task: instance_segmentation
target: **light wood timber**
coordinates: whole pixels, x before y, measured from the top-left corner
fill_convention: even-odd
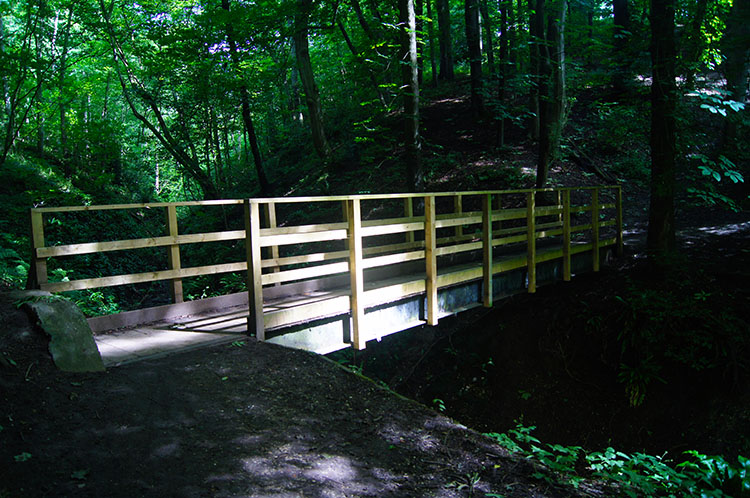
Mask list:
[[[482,241],[463,244],[453,245],[440,247],[436,248],[435,253],[436,256],[443,256],[476,250],[481,249],[483,245]]]
[[[591,206],[592,220],[592,242],[593,246],[592,253],[592,257],[593,271],[597,273],[600,269],[599,238],[599,222],[600,224],[599,215],[599,190],[595,188],[592,192],[592,202]]]
[[[492,237],[493,233],[492,226],[492,194],[485,194],[482,199],[483,210],[482,229],[483,263],[482,262],[483,276],[483,307],[492,307],[493,303],[493,288],[492,280],[493,274],[492,270],[493,256],[493,252]]]
[[[403,253],[398,253],[375,257],[367,258],[363,260],[362,264],[365,269],[402,263],[415,260],[423,259],[425,256],[425,250],[420,251],[414,251]]]
[[[259,244],[261,247],[278,246],[295,244],[316,242],[336,240],[341,240],[347,238],[347,231],[345,227],[340,229],[332,229],[324,231],[319,231],[303,233],[294,233],[265,236],[259,234],[260,239]]]
[[[277,226],[276,206],[274,202],[270,202],[265,205],[265,209],[264,211],[266,224],[268,228],[276,228]],[[279,260],[279,250],[278,246],[270,246],[270,250],[267,255],[269,259],[275,260]],[[272,269],[273,272],[277,272],[280,270],[278,266],[273,266]],[[281,285],[278,282],[277,285]]]
[[[96,211],[113,210],[143,209],[160,208],[170,206],[206,206],[229,205],[239,205],[243,203],[243,199],[226,199],[224,200],[189,201],[169,202],[143,203],[121,204],[101,205],[79,206],[50,207],[48,208],[34,208],[34,211],[45,213],[57,212],[61,213],[66,212]]]
[[[275,273],[267,273],[262,275],[262,285],[266,285],[308,279],[349,272],[349,261],[340,262],[282,271]]]
[[[235,231],[213,232],[205,233],[135,239],[75,244],[45,247],[41,247],[37,249],[38,256],[44,258],[77,255],[115,251],[149,248],[197,243],[239,240],[246,238],[245,230],[233,230]]]
[[[432,326],[438,325],[438,307],[437,292],[438,288],[437,279],[436,245],[435,208],[435,196],[429,195],[424,197],[425,207],[425,219],[424,223],[425,239],[425,251],[426,273],[425,287],[426,291],[427,315],[427,323]]]
[[[453,198],[454,202],[454,212],[457,218],[462,218],[463,208],[463,197],[460,193]],[[460,225],[455,225],[455,236],[459,237],[463,235],[463,224],[458,224]]]
[[[47,283],[48,279],[47,272],[47,263],[46,258],[39,254],[39,250],[45,246],[44,235],[43,214],[41,211],[32,209],[30,213],[31,240],[32,250],[32,262],[31,266],[32,280],[32,286],[39,288],[40,285]]]
[[[247,200],[244,205],[245,211],[246,252],[247,262],[247,280],[249,311],[248,322],[248,334],[254,334],[259,341],[265,341],[265,333],[263,311],[262,272],[261,260],[262,262],[260,226],[261,221],[258,203]]]
[[[362,238],[363,232],[361,217],[361,205],[358,199],[347,201],[347,207],[349,255],[349,265],[351,301],[350,305],[352,321],[352,345],[357,351],[365,348],[366,342],[364,331],[364,284]]]
[[[528,281],[527,288],[529,293],[534,293],[536,290],[536,256],[535,217],[535,192],[527,192],[527,275]]]
[[[563,231],[562,235],[563,243],[562,253],[563,261],[563,281],[571,281],[571,251],[570,253],[571,235],[570,208],[570,190],[566,189],[563,193],[563,211],[562,215]]]
[[[169,236],[175,238],[179,235],[178,224],[176,209],[175,205],[169,205],[166,209],[167,228]],[[169,246],[167,250],[168,260],[168,266],[170,270],[178,270],[181,268],[180,247],[177,243]],[[170,290],[172,301],[174,303],[178,303],[183,301],[183,284],[182,279],[176,278],[171,281]]]
[[[242,271],[247,268],[247,262],[241,262],[183,268],[176,270],[163,270],[159,271],[101,277],[62,282],[48,282],[40,285],[40,289],[52,292],[62,292],[115,286],[129,284],[143,283],[162,280],[168,280],[206,275]]]
[[[404,199],[404,216],[411,219],[414,215],[413,208],[413,197],[409,197]],[[414,231],[406,231],[405,243],[413,243],[415,239],[414,236]]]

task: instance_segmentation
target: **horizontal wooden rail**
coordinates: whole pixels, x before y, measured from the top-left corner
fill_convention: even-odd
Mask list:
[[[182,279],[193,277],[246,271],[250,306],[248,329],[263,340],[266,326],[273,328],[294,322],[309,311],[291,310],[264,317],[264,287],[293,285],[297,282],[324,279],[339,282],[348,273],[350,287],[329,302],[319,304],[316,312],[343,310],[353,317],[352,341],[357,348],[364,347],[362,327],[366,327],[365,307],[417,293],[425,293],[426,323],[435,324],[438,318],[437,289],[478,279],[482,286],[482,305],[492,306],[492,275],[526,267],[529,293],[535,290],[537,264],[562,257],[564,280],[570,279],[570,257],[591,250],[593,269],[599,268],[599,248],[613,245],[620,254],[622,249],[622,194],[619,186],[530,189],[412,194],[382,194],[129,204],[31,209],[33,255],[31,270],[39,289],[60,292],[167,280],[175,302],[182,300]],[[164,236],[46,246],[44,238],[44,217],[58,213],[133,210],[163,209],[165,214]],[[65,257],[162,247],[167,251],[168,269],[49,283],[47,265],[50,257],[59,265]],[[179,233],[177,207],[202,207],[242,205],[245,215],[245,230],[210,231],[203,233]],[[245,261],[187,266],[179,248],[189,244],[245,242]],[[278,217],[278,206],[338,202],[344,207],[342,216],[324,223],[295,224]],[[414,272],[418,268],[412,279],[373,288],[368,280],[379,272]],[[372,201],[383,205],[394,201],[404,203],[402,216],[372,218],[379,210],[365,211]],[[452,211],[446,212],[447,201],[451,201]],[[572,204],[571,193],[575,193],[576,205]],[[520,248],[524,255],[513,255]]]

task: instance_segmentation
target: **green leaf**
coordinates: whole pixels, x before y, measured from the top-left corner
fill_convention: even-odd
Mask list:
[[[17,462],[23,462],[27,461],[32,458],[32,454],[31,454],[27,452],[22,452],[21,454],[17,455],[14,456],[14,460]]]

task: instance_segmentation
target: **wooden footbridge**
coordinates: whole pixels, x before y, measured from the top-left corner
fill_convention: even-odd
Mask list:
[[[369,340],[424,324],[437,325],[439,318],[478,306],[492,306],[493,301],[520,291],[535,292],[538,284],[571,278],[576,273],[598,269],[610,252],[622,253],[622,194],[619,186],[470,192],[265,198],[234,200],[38,208],[31,209],[33,256],[32,274],[38,288],[56,293],[166,281],[173,303],[89,319],[95,332],[156,322],[165,330],[248,333],[262,340],[323,353],[351,346],[361,350]],[[246,290],[222,296],[184,301],[183,282],[190,278],[217,279],[219,274],[246,282]],[[97,223],[109,233],[119,233],[118,240],[91,241],[89,233],[66,233],[66,220],[76,216],[97,235]],[[180,231],[209,210],[220,210],[221,230],[190,232]],[[129,254],[129,263],[118,267],[134,268],[133,273],[104,276],[110,256]],[[160,226],[161,233],[138,237],[141,226]],[[122,229],[112,230],[117,214],[130,221]],[[160,260],[167,267],[145,268],[138,266]],[[203,245],[203,252],[188,250]]]

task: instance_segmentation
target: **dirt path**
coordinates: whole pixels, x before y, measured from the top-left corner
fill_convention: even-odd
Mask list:
[[[528,462],[510,456],[488,439],[415,402],[394,395],[324,359],[308,353],[250,341],[205,349],[114,368],[103,374],[66,374],[55,370],[24,316],[2,299],[2,318],[7,327],[0,344],[4,359],[0,372],[2,392],[0,464],[0,496],[304,496],[319,497],[370,496],[467,496],[492,492],[513,496],[576,496],[579,491],[554,487],[530,476],[533,470]]]

